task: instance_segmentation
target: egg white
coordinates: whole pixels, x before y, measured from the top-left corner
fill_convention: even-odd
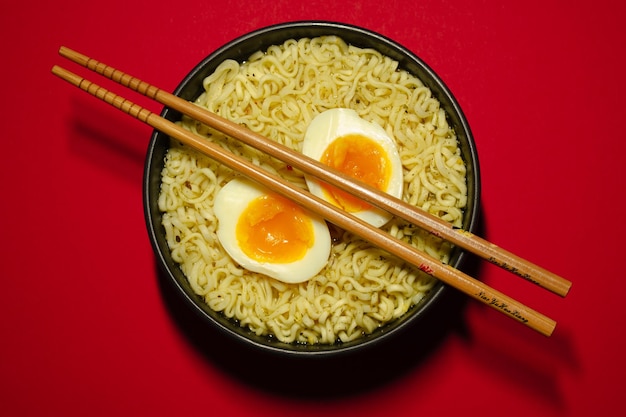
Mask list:
[[[251,271],[261,273],[287,283],[298,283],[303,282],[315,276],[328,262],[331,246],[331,239],[328,227],[324,220],[312,213],[308,213],[313,225],[314,244],[301,259],[288,263],[282,263],[260,262],[247,256],[239,245],[237,239],[236,228],[240,217],[251,201],[268,193],[266,189],[260,185],[247,179],[237,178],[226,184],[217,194],[214,203],[214,211],[218,221],[217,236],[225,251],[242,267]]]
[[[304,136],[302,153],[319,161],[330,144],[338,138],[352,134],[362,135],[375,141],[383,147],[391,163],[391,174],[386,190],[381,190],[399,199],[402,195],[403,187],[403,176],[401,159],[394,141],[381,126],[367,121],[359,117],[355,110],[339,108],[325,111],[316,116],[311,122]],[[392,217],[389,213],[376,207],[372,206],[366,210],[356,211],[351,214],[376,227],[380,227],[387,223]],[[305,176],[306,183],[311,193],[326,200],[326,194],[318,180],[309,176]]]

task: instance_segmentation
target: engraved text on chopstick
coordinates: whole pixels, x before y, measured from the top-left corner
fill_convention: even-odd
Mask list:
[[[499,267],[519,276],[528,281],[535,284],[541,284],[534,279],[532,275],[521,271],[517,268],[506,263],[500,261],[494,257],[488,257],[488,261]]]
[[[515,318],[524,323],[528,323],[528,319],[521,313],[516,309],[511,309],[507,303],[499,300],[495,297],[490,297],[482,291],[478,292],[478,297],[483,300],[488,304],[494,307]]]

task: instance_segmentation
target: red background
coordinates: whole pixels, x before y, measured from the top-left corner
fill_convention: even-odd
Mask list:
[[[0,19],[3,63],[1,67],[3,118],[0,213],[2,221],[0,263],[0,406],[5,416],[217,415],[238,416],[457,415],[461,413],[518,416],[618,416],[625,379],[623,237],[626,230],[623,202],[626,141],[624,135],[626,80],[624,7],[620,1],[404,1],[325,2],[292,0],[145,2],[122,1],[90,2],[71,0],[32,7],[28,2],[4,2]],[[360,25],[397,40],[421,57],[443,78],[463,107],[477,142],[482,172],[482,236],[573,281],[572,291],[564,300],[479,261],[471,269],[479,278],[558,321],[554,335],[548,339],[475,302],[452,294],[453,309],[437,311],[441,320],[421,335],[415,332],[369,361],[349,366],[311,365],[258,357],[235,346],[194,321],[159,277],[145,228],[141,196],[143,161],[151,130],[51,75],[52,64],[67,63],[56,55],[63,44],[171,91],[199,60],[229,40],[265,25],[302,19],[325,19]]]

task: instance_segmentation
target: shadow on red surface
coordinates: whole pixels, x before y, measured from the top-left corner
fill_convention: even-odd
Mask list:
[[[164,303],[173,320],[184,336],[207,361],[238,380],[257,389],[294,399],[329,400],[361,395],[375,389],[381,388],[396,381],[428,360],[447,338],[456,333],[465,338],[466,329],[463,314],[468,298],[456,290],[448,289],[440,300],[417,322],[403,329],[388,340],[360,351],[352,351],[348,354],[310,357],[306,358],[259,351],[210,326],[186,305],[164,273],[159,273],[159,283]],[[474,257],[467,257],[464,271],[478,277],[480,264]],[[305,374],[306,378],[297,378]]]

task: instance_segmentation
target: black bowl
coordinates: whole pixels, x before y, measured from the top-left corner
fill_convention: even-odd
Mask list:
[[[226,59],[245,60],[254,52],[267,49],[271,45],[281,44],[288,39],[336,35],[349,44],[364,48],[373,48],[399,62],[399,68],[406,70],[419,78],[432,92],[448,115],[448,122],[457,134],[462,155],[467,167],[468,205],[464,213],[463,228],[472,232],[477,227],[479,211],[480,187],[478,159],[473,137],[465,117],[456,100],[440,78],[417,56],[392,40],[371,31],[345,24],[314,21],[280,24],[260,29],[233,40],[204,59],[185,78],[173,93],[187,100],[193,101],[202,93],[202,80],[214,71],[219,64]],[[188,305],[206,321],[207,325],[214,326],[248,345],[265,351],[314,356],[344,353],[380,344],[404,328],[420,320],[428,309],[441,298],[446,286],[439,282],[421,302],[402,317],[380,328],[373,333],[353,342],[328,345],[310,345],[281,343],[272,338],[258,336],[209,308],[201,298],[193,292],[186,278],[176,263],[172,259],[166,242],[164,229],[161,224],[161,215],[157,203],[164,160],[170,142],[168,136],[156,130],[152,135],[146,158],[144,177],[144,209],[150,239],[160,267],[167,280],[171,280],[175,289]],[[464,252],[455,248],[449,264],[460,269],[464,259]],[[182,115],[170,109],[164,109],[162,116],[171,121],[178,121]]]

